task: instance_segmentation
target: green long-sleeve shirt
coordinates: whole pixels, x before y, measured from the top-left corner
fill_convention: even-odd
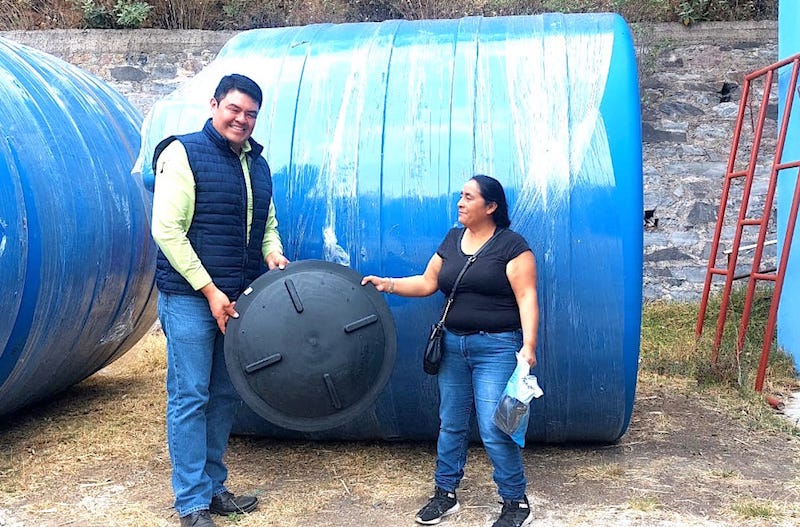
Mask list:
[[[160,155],[157,161],[151,231],[152,236],[174,269],[182,275],[194,289],[198,290],[212,282],[210,275],[204,267],[186,236],[192,221],[195,205],[195,182],[184,146],[177,140],[170,143]],[[262,245],[262,255],[265,259],[268,254],[275,251],[282,253],[284,249],[277,229],[278,225],[273,201],[271,200]],[[246,156],[251,149],[249,142],[244,145],[239,155],[244,174],[247,191],[247,235],[249,240],[253,205],[249,169]]]

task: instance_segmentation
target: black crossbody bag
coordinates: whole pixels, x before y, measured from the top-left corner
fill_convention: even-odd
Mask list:
[[[503,229],[496,229],[495,233],[472,255],[469,257],[460,271],[454,283],[443,310],[440,320],[432,326],[426,345],[423,357],[423,368],[425,372],[430,375],[437,375],[442,357],[443,351],[442,346],[442,342],[444,331],[444,323],[448,312],[453,302],[456,290],[464,274],[469,267],[477,258],[480,252],[490,245]]]

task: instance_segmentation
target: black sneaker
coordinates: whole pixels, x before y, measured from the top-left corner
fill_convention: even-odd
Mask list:
[[[502,510],[499,518],[493,525],[493,527],[523,527],[529,525],[533,519],[530,509],[527,497],[523,497],[523,501],[504,500]]]
[[[428,502],[418,513],[415,518],[416,523],[427,525],[432,525],[440,523],[443,518],[460,510],[460,505],[457,500],[455,492],[448,492],[436,486],[434,495],[430,498]]]

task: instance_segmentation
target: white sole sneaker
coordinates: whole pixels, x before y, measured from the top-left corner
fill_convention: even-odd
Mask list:
[[[420,518],[419,516],[415,517],[415,521],[419,524],[424,525],[435,525],[440,523],[444,518],[448,516],[456,513],[460,511],[461,507],[459,502],[456,502],[455,505],[443,513],[440,517],[425,521]]]

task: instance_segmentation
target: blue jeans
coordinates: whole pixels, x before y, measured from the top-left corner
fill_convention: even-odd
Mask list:
[[[479,333],[461,336],[446,331],[444,337],[444,351],[438,378],[440,397],[440,428],[437,445],[437,457],[435,477],[436,485],[447,491],[455,491],[463,477],[470,437],[470,420],[474,408],[482,443],[494,467],[493,476],[500,496],[507,500],[522,500],[526,491],[526,481],[520,448],[511,437],[497,428],[493,421],[493,413],[506,385],[516,366],[516,354],[522,346],[522,331],[499,333]]]
[[[223,338],[205,298],[179,294],[159,293],[158,312],[167,343],[167,439],[172,467],[172,484],[175,497],[175,508],[180,516],[208,508],[212,497],[226,491],[224,483],[227,478],[227,469],[223,461],[235,412],[239,399],[229,377],[225,364]]]

